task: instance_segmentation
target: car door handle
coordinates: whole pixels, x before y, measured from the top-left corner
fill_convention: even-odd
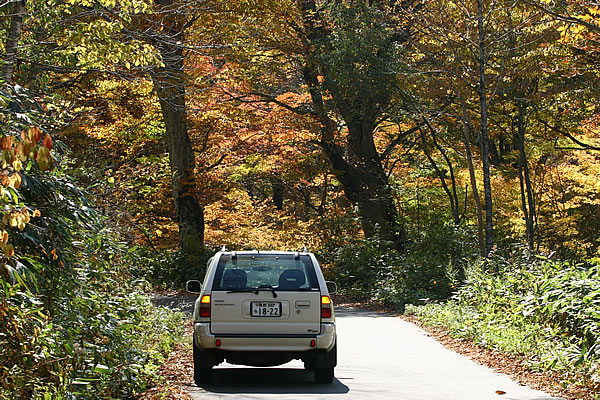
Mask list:
[[[310,301],[296,301],[295,303],[295,307],[301,309],[311,308],[310,307]]]

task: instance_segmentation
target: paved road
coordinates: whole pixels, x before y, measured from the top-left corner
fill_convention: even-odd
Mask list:
[[[214,369],[213,382],[202,387],[192,386],[188,388],[193,398],[199,400],[212,399],[354,399],[447,400],[545,400],[556,399],[548,395],[517,384],[504,375],[497,373],[445,348],[421,329],[399,318],[370,312],[351,309],[340,309],[336,311],[338,330],[338,365],[335,371],[336,377],[332,385],[318,385],[314,383],[312,373],[304,371],[301,362],[294,361],[277,368],[255,368],[222,364]],[[506,393],[499,396],[498,391]]]

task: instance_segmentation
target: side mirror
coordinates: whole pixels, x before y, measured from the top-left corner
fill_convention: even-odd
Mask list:
[[[326,286],[328,290],[329,294],[335,294],[337,291],[337,285],[335,282],[331,281],[326,281]]]
[[[186,282],[186,290],[190,293],[196,294],[200,294],[202,287],[202,285],[200,281],[196,280],[190,280]]]

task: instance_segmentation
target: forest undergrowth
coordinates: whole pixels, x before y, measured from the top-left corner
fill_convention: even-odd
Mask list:
[[[532,256],[526,251],[514,251],[504,255],[496,254],[488,260],[473,263],[466,269],[464,282],[450,299],[421,305],[406,305],[406,314],[416,317],[424,325],[442,328],[455,338],[468,340],[479,346],[515,355],[531,370],[554,373],[559,377],[560,385],[566,388],[573,385],[598,393],[600,386],[600,269],[597,261],[571,263],[554,261],[548,258]]]

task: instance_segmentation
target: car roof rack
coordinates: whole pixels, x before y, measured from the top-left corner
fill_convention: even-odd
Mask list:
[[[304,246],[301,251],[303,253],[308,253],[309,251],[307,247],[305,246]]]
[[[221,252],[226,252],[227,250],[226,246],[224,244],[221,249]]]

